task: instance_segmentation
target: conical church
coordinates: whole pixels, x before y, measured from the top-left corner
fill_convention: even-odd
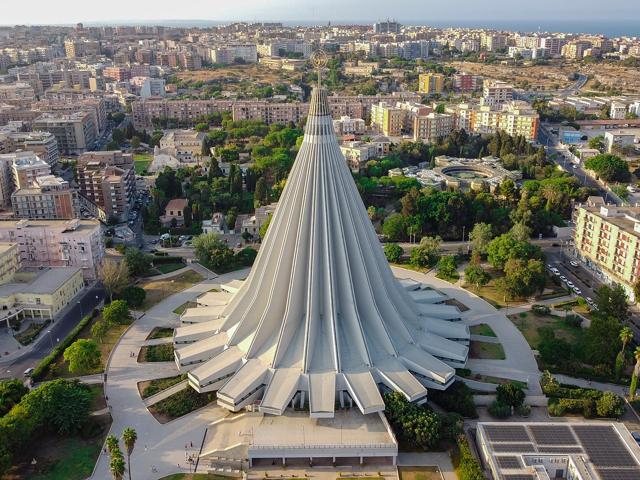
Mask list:
[[[187,310],[174,336],[176,362],[180,368],[191,366],[188,376],[189,384],[199,392],[216,391],[218,404],[235,412],[249,404],[258,405],[260,412],[281,415],[293,401],[308,406],[311,418],[333,417],[336,406],[354,405],[364,414],[385,410],[381,390],[388,389],[400,392],[410,401],[425,402],[428,388],[444,390],[454,381],[455,369],[466,365],[470,330],[460,321],[460,314],[456,307],[442,304],[442,293],[415,282],[398,280],[393,275],[338,144],[334,130],[326,90],[319,86],[313,89],[304,139],[252,270],[244,282],[226,287],[227,292],[205,294],[198,308]]]

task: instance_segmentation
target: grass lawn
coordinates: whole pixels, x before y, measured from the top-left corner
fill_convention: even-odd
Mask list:
[[[540,327],[549,326],[554,330],[556,337],[566,340],[573,344],[575,342],[581,339],[584,332],[580,327],[574,327],[566,324],[563,318],[555,315],[539,315],[532,312],[523,312],[519,314],[509,316],[510,319],[521,332],[532,349],[537,349],[540,340],[538,330]]]
[[[173,361],[174,357],[174,349],[173,344],[169,343],[170,344],[165,344],[145,346],[141,348],[138,358],[138,362],[160,362]]]
[[[398,467],[399,475],[399,480],[443,480],[439,468],[436,466],[426,466],[424,467]]]
[[[197,307],[197,302],[193,301],[189,301],[184,303],[172,311],[175,313],[179,315],[181,315],[185,310],[189,308],[193,308]]]
[[[150,333],[146,339],[148,340],[172,337],[173,335],[174,330],[173,328],[165,327],[155,327]]]
[[[140,394],[143,399],[147,398],[168,388],[179,383],[187,378],[186,374],[171,377],[156,379],[148,381],[138,382],[138,389]]]
[[[481,335],[485,336],[496,337],[495,333],[488,324],[481,324],[470,327],[470,330],[471,334],[476,335]]]
[[[111,418],[109,414],[96,417],[91,417],[91,421],[96,423],[98,434],[89,438],[83,438],[79,436],[68,437],[48,436],[39,439],[33,445],[23,465],[18,466],[17,477],[12,476],[7,478],[17,478],[33,480],[81,480],[90,476],[101,451],[103,443],[111,423]],[[30,462],[34,457],[37,462],[34,466]]]
[[[63,354],[51,366],[46,379],[49,380],[56,378],[66,378],[99,373],[103,372],[110,353],[126,329],[128,328],[129,324],[118,324],[111,327],[105,336],[102,343],[98,342],[98,346],[101,352],[101,363],[99,367],[91,371],[74,373],[68,370],[69,363],[64,360]],[[89,323],[80,333],[77,338],[80,339],[92,339],[91,326],[101,319],[101,315],[99,315]]]
[[[517,306],[525,304],[528,300],[524,298],[507,298],[505,302],[504,292],[496,287],[496,280],[503,276],[502,272],[492,269],[490,272],[492,278],[488,284],[478,289],[474,286],[464,284],[462,287],[476,294],[498,309],[510,306]],[[540,299],[547,299],[567,295],[566,290],[558,286],[548,276],[545,288],[545,294],[535,298]]]
[[[146,291],[146,298],[140,310],[147,310],[164,299],[171,295],[186,289],[204,280],[203,276],[191,269],[173,277],[161,280],[147,280],[138,285]]]
[[[215,401],[216,397],[215,393],[204,393],[200,394],[191,388],[186,388],[170,396],[153,405],[148,408],[150,412],[160,423],[164,424],[183,416],[205,406],[211,402]]]
[[[154,268],[157,270],[162,274],[164,274],[172,272],[180,269],[185,267],[186,265],[183,263],[180,262],[176,263],[171,263],[158,265]]]
[[[491,343],[485,342],[471,341],[470,347],[469,358],[484,359],[489,359],[504,360],[506,357],[502,345],[498,343]]]
[[[442,274],[438,273],[436,277],[442,280],[446,281],[450,283],[455,283],[459,280],[460,276],[457,272],[452,276],[446,276]]]
[[[133,158],[134,162],[135,173],[138,175],[143,175],[147,173],[147,170],[153,159],[152,154],[134,154]]]

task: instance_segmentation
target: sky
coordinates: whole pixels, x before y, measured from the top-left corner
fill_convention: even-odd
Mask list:
[[[72,24],[78,22],[122,23],[166,20],[263,21],[314,21],[323,22],[357,21],[368,22],[389,17],[408,23],[412,21],[445,21],[496,20],[550,20],[559,21],[640,20],[640,11],[637,0],[537,0],[301,0],[93,0],[31,0],[24,3],[13,0],[0,0],[0,24]]]

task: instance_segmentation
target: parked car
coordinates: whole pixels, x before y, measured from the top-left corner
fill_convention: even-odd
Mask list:
[[[575,284],[573,282],[569,281],[567,281],[566,284],[569,288],[573,289],[575,286]]]
[[[574,286],[573,289],[573,290],[577,295],[581,295],[582,292],[581,291],[579,288]]]
[[[574,267],[578,267],[579,266],[578,262],[574,261],[570,261],[570,265]]]
[[[560,275],[560,277],[561,281],[566,282],[569,280],[563,275]]]
[[[33,373],[35,369],[32,366],[24,371],[24,376],[26,377],[30,377]]]
[[[589,305],[595,304],[594,303],[591,297],[586,297],[585,299]]]

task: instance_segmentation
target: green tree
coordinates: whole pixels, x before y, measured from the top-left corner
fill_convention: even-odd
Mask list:
[[[382,228],[382,232],[386,238],[392,241],[398,241],[403,240],[406,236],[406,222],[405,217],[398,213],[394,213],[385,219]]]
[[[537,292],[541,292],[544,288],[546,277],[543,262],[533,259],[527,260],[511,259],[506,262],[504,269],[505,276],[503,280],[503,284],[506,288],[508,293],[513,297],[524,297],[529,296]]]
[[[196,236],[193,242],[196,258],[203,264],[214,271],[220,273],[226,272],[233,268],[234,264],[234,253],[221,239],[216,233],[209,233]]]
[[[467,284],[475,286],[476,290],[479,290],[481,286],[485,285],[490,282],[491,277],[489,273],[485,271],[481,265],[477,264],[471,264],[464,270],[465,277],[465,281]]]
[[[63,357],[69,364],[69,371],[73,373],[86,373],[100,366],[101,357],[101,353],[95,341],[87,339],[78,339],[64,351]]]
[[[146,292],[143,288],[131,285],[127,287],[123,290],[121,295],[123,300],[132,308],[136,308],[141,307],[146,297]]]
[[[118,455],[114,452],[111,456],[109,467],[113,480],[123,480],[126,468],[125,462],[121,452],[118,449]]]
[[[525,260],[542,258],[542,254],[540,248],[529,243],[516,240],[509,232],[493,239],[487,247],[487,251],[489,263],[496,268],[503,269],[507,261],[511,259],[516,259]]]
[[[20,400],[30,391],[20,380],[16,379],[6,380],[0,381],[0,417],[4,416],[12,407],[20,402]]]
[[[420,242],[420,244],[411,251],[410,260],[411,265],[422,267],[431,267],[437,263],[439,256],[439,250],[441,241],[441,237],[423,237]]]
[[[473,250],[481,254],[485,254],[488,246],[491,241],[493,237],[492,226],[489,224],[482,222],[474,225],[474,226],[469,235],[470,242]]]
[[[108,325],[123,324],[127,323],[131,319],[129,308],[127,302],[123,300],[115,300],[108,305],[104,307],[102,314],[103,319]]]
[[[256,182],[254,194],[254,208],[270,204],[269,203],[269,191],[264,177],[260,177]]]
[[[635,398],[638,382],[638,377],[640,373],[640,346],[635,348],[634,353],[635,364],[634,369],[632,375],[630,387],[629,392],[629,396],[631,400],[634,400]]]
[[[136,430],[132,427],[126,427],[122,433],[122,439],[125,446],[126,451],[127,455],[127,462],[129,466],[128,470],[129,474],[129,480],[131,480],[131,455],[133,451],[137,438],[137,434]]]
[[[629,180],[630,174],[628,163],[624,160],[617,156],[609,153],[605,153],[589,158],[584,164],[585,168],[592,170],[602,179],[607,182],[616,181],[624,182]]]
[[[633,331],[627,325],[620,330],[619,339],[622,343],[622,347],[616,358],[615,365],[615,369],[616,379],[620,379],[624,366],[625,360],[625,350],[628,343],[633,340],[634,336]]]
[[[457,276],[457,263],[455,255],[447,255],[440,257],[437,266],[439,276],[445,278],[453,278]]]
[[[197,123],[194,128],[198,132],[207,132],[209,129],[209,125],[206,123]]]
[[[598,136],[590,138],[588,142],[588,144],[589,148],[598,150],[601,152],[603,152],[605,148],[604,137],[603,135],[598,135]]]
[[[120,449],[118,437],[113,434],[109,434],[111,435],[108,435],[105,441],[107,452],[111,455],[115,452]]]
[[[532,230],[527,225],[522,222],[516,222],[513,226],[510,231],[511,236],[518,242],[528,242],[532,234]]]
[[[611,316],[616,318],[621,322],[626,322],[630,317],[628,306],[626,293],[623,287],[619,284],[615,284],[611,286],[604,284],[596,290],[596,303],[599,315]]]
[[[137,248],[128,247],[125,252],[126,263],[128,267],[130,276],[142,276],[146,274],[151,270],[153,258],[152,256],[143,252]]]
[[[272,214],[269,214],[265,222],[260,226],[259,233],[261,239],[264,239],[272,219]]]
[[[496,392],[496,398],[498,402],[508,405],[514,408],[521,406],[524,402],[526,395],[521,385],[512,382],[498,385]]]
[[[390,263],[399,263],[400,260],[404,252],[402,248],[398,244],[394,243],[386,243],[384,246],[384,252],[387,259]]]
[[[621,322],[615,317],[598,313],[592,317],[591,324],[586,332],[585,339],[585,358],[589,358],[596,364],[602,364],[612,366],[619,349],[620,341],[619,336],[621,328]]]
[[[103,343],[105,337],[110,327],[108,323],[102,320],[99,320],[94,323],[91,328],[91,334],[94,339],[100,343]]]

